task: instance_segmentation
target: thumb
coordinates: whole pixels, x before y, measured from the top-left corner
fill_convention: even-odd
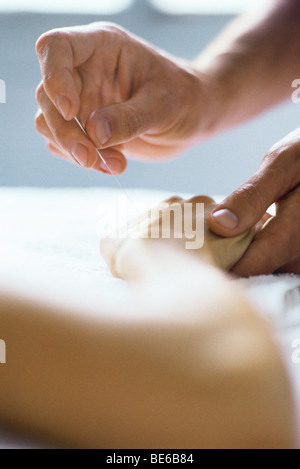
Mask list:
[[[287,161],[278,162],[274,164],[274,160],[266,158],[257,173],[238,189],[215,208],[210,214],[208,220],[208,224],[210,229],[217,234],[224,237],[232,237],[242,234],[255,225],[260,221],[270,206],[281,198],[292,189],[291,183],[294,179],[293,174],[287,175],[291,170],[294,174],[295,169],[293,165],[286,165]],[[285,177],[283,177],[283,171],[285,171]]]
[[[113,104],[97,110],[93,112],[86,124],[86,129],[89,136],[97,148],[107,148],[128,142],[149,131],[154,131],[159,125],[159,121],[161,117],[157,111],[155,112],[153,101],[145,95],[145,90],[142,90],[127,101]]]

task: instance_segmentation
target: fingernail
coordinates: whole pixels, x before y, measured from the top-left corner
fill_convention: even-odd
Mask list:
[[[218,224],[224,227],[230,229],[234,229],[238,227],[239,221],[238,217],[232,212],[226,209],[223,209],[218,211],[213,214],[213,217]]]
[[[71,151],[73,157],[78,164],[83,167],[86,167],[88,163],[88,151],[86,147],[81,144],[77,143],[73,145]]]
[[[119,174],[122,172],[123,168],[121,161],[115,158],[106,158],[105,160],[107,164],[107,167],[102,161],[100,165],[102,170],[107,173],[110,174],[111,174],[111,172],[114,174]],[[110,172],[109,169],[111,170]]]
[[[71,105],[69,101],[66,97],[62,96],[59,96],[56,100],[56,104],[60,112],[65,119],[69,118],[68,117],[71,106]]]
[[[112,136],[112,132],[110,124],[107,119],[103,118],[96,121],[96,134],[97,138],[101,145],[105,145],[111,138]]]

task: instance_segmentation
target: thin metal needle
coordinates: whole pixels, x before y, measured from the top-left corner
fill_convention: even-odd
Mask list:
[[[99,156],[106,167],[111,174],[111,175],[115,177],[114,173],[113,172],[107,163],[102,155],[98,149],[97,147],[96,150]],[[87,133],[85,129],[82,125],[78,118],[76,117],[74,117],[75,120],[87,138],[89,138]],[[119,181],[117,179],[118,184],[120,185]]]
[[[128,193],[124,187],[122,185],[105,160],[98,148],[95,147],[96,151],[98,154],[101,160],[111,175],[112,175],[118,186],[123,192],[126,196],[128,200],[135,209],[138,214],[140,214],[139,210],[131,199]],[[87,138],[89,138],[89,137],[85,129],[77,117],[74,117],[74,119],[80,128]]]

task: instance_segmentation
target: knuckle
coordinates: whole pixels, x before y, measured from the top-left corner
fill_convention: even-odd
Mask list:
[[[112,48],[117,50],[129,40],[129,33],[124,29],[118,25],[114,23],[110,22],[102,23],[101,27],[95,32],[95,36],[99,44],[105,45],[111,52]]]
[[[300,167],[300,139],[295,139],[297,140],[282,142],[284,143],[274,145],[264,158],[262,165],[266,169],[269,176],[273,176],[284,175],[290,179],[291,185],[292,187],[298,184],[300,181],[299,171]]]
[[[124,118],[125,132],[132,138],[136,137],[138,135],[140,127],[140,120],[135,110],[131,105],[127,104],[125,106]]]
[[[47,141],[46,144],[47,149],[51,152],[54,153],[54,148],[55,148],[53,144],[49,141]]]
[[[55,140],[62,148],[67,149],[68,147],[66,139],[66,133],[63,127],[62,126],[58,126],[51,129]]]
[[[57,156],[63,157],[64,154],[63,154],[62,150],[61,150],[54,144],[50,141],[47,141],[46,146],[49,152],[53,155],[57,157],[59,157]]]
[[[34,123],[35,124],[35,128],[39,133],[43,133],[45,129],[45,120],[43,114],[40,113],[40,114],[36,116]]]
[[[41,35],[36,42],[35,47],[37,54],[40,55],[45,46],[45,44],[47,41],[47,33],[45,33]]]
[[[108,32],[108,33],[116,35],[122,37],[126,35],[127,35],[126,32],[122,27],[117,24],[113,22],[105,22],[107,23],[103,23],[103,25],[101,29],[99,30],[100,34],[103,33]]]
[[[64,39],[66,34],[65,31],[59,30],[51,30],[41,35],[36,42],[36,51],[39,57],[43,57],[43,56],[55,42],[60,41],[63,37]]]
[[[118,33],[123,29],[115,23],[113,22],[107,22],[105,25],[105,30],[110,31],[108,32]]]
[[[292,154],[288,145],[283,145],[279,147],[275,147],[268,152],[263,161],[264,166],[267,166],[268,170],[272,172],[276,171],[283,166],[285,166],[288,164],[289,160],[294,159]]]
[[[46,32],[40,36],[36,42],[36,51],[38,55],[38,56],[42,56],[47,48],[48,50],[49,44],[53,41],[54,33],[52,32]]]
[[[239,198],[243,200],[248,210],[249,208],[253,214],[257,215],[261,215],[265,212],[267,207],[265,207],[264,199],[264,195],[261,190],[259,185],[255,186],[251,183],[246,183],[239,189],[236,194]]]
[[[44,83],[40,83],[37,88],[36,91],[36,99],[39,104],[43,102],[44,99],[46,94],[45,91],[43,84]]]

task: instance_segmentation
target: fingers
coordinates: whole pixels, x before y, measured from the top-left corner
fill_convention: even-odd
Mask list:
[[[61,151],[61,150],[58,146],[54,144],[49,141],[47,141],[47,147],[50,152],[54,155],[60,158],[65,159],[65,160],[70,161],[70,157]]]
[[[273,274],[288,259],[289,251],[286,247],[285,239],[280,230],[280,225],[277,220],[271,220],[266,228],[259,233],[240,262],[233,268],[231,272],[238,277],[247,277]]]
[[[117,175],[123,173],[126,169],[126,159],[124,159],[124,164],[121,166],[116,166],[116,161],[118,161],[117,156],[121,153],[113,149],[108,150],[110,151],[104,150],[103,155],[105,159],[107,165],[106,170],[103,169],[103,165],[101,164],[101,160],[97,160],[91,169],[104,173],[111,175]],[[55,144],[50,141],[47,141],[47,148],[52,154],[69,162],[74,162],[72,158],[68,154],[64,152]]]
[[[86,129],[91,139],[98,148],[106,148],[128,142],[144,134],[150,130],[155,132],[155,128],[159,126],[160,115],[153,106],[153,100],[148,98],[154,92],[151,86],[151,93],[147,86],[145,86],[140,90],[131,98],[127,102],[118,103],[107,106],[92,113],[86,124]]]
[[[211,230],[220,235],[226,237],[236,236],[246,231],[257,223],[271,205],[293,189],[299,184],[300,176],[300,140],[294,142],[290,146],[284,145],[271,151],[265,158],[261,166],[255,175],[237,190],[216,207],[214,211],[210,214],[208,222]]]
[[[221,236],[227,237],[236,236],[245,232],[253,226],[260,220],[271,205],[277,200],[278,188],[281,187],[280,174],[275,175],[270,179],[265,174],[260,174],[255,176],[237,190],[216,207],[209,217],[208,221],[210,229]]]
[[[36,43],[36,50],[39,61],[44,87],[49,98],[64,119],[70,121],[78,114],[80,106],[78,83],[76,84],[73,59],[73,52],[68,35],[62,31],[52,31],[41,36]]]
[[[278,205],[277,215],[268,221],[264,228],[259,232],[254,241],[241,261],[236,265],[232,271],[233,274],[243,277],[272,274],[275,272],[291,272],[298,273],[300,264],[299,262],[300,254],[300,216],[298,215],[300,200],[300,188],[298,188],[279,202]]]
[[[95,164],[97,157],[96,151],[92,143],[85,136],[74,121],[67,122],[57,111],[45,92],[43,85],[40,85],[37,91],[37,100],[42,111],[49,131],[46,138],[50,139],[49,134],[52,135],[55,144],[59,146],[63,151],[67,153],[83,168],[90,168]]]
[[[110,173],[106,165],[101,159],[98,154],[93,143],[87,138],[74,120],[70,122],[65,121],[63,117],[59,114],[45,92],[42,83],[37,90],[37,98],[42,113],[39,113],[36,119],[35,124],[37,131],[43,135],[51,144],[48,148],[53,152],[57,155],[60,149],[62,155],[69,155],[69,159],[73,159],[74,162],[84,168],[97,170],[106,173]],[[116,149],[111,148],[101,152],[113,174],[120,174],[125,171],[127,163],[126,159],[122,153]]]
[[[113,174],[114,175],[119,175],[126,171],[127,165],[127,161],[124,155],[118,150],[114,148],[108,148],[110,149],[101,150],[101,153],[106,163],[105,165],[102,160],[98,158],[92,168],[93,169],[105,173],[109,175]]]
[[[233,274],[244,277],[271,274],[275,272],[291,272],[298,273],[300,265],[300,216],[298,216],[298,209],[300,202],[300,129],[297,130],[278,143],[268,152],[256,174],[247,182],[215,208],[210,215],[208,222],[211,230],[222,236],[229,237],[241,234],[257,224],[262,218],[269,206],[276,202],[277,206],[277,215],[269,220],[256,236],[254,241],[242,259],[232,270]]]
[[[300,258],[295,261],[289,263],[278,270],[277,273],[281,273],[283,274],[288,273],[300,275]]]
[[[39,109],[35,117],[34,123],[36,131],[41,135],[46,138],[46,140],[50,141],[54,140],[54,138],[47,124],[44,116],[41,110]]]
[[[46,144],[49,151],[56,156],[70,161],[73,160],[74,163],[74,160],[65,152],[64,152],[62,148],[58,146],[54,139],[54,138],[47,124],[43,114],[40,109],[39,111],[38,109],[34,122],[36,131],[46,139]]]
[[[100,148],[109,148],[129,141],[153,127],[153,122],[158,120],[157,115],[157,109],[153,109],[152,100],[149,100],[150,93],[157,88],[146,84],[142,91],[138,90],[134,94],[128,101],[113,105],[118,95],[120,100],[120,87],[124,96],[124,83],[120,83],[117,88],[115,83],[117,60],[120,55],[121,37],[120,31],[100,36],[101,28],[97,34],[70,28],[66,30],[53,30],[41,36],[37,42],[36,49],[40,64],[44,90],[52,104],[65,120],[70,121],[79,114],[81,100],[87,109],[89,100],[91,110],[99,108],[100,94],[108,104],[113,104],[93,113],[90,120],[86,125],[88,133],[95,145]],[[123,81],[127,83],[129,79],[125,77]],[[94,73],[94,78],[90,75]]]

